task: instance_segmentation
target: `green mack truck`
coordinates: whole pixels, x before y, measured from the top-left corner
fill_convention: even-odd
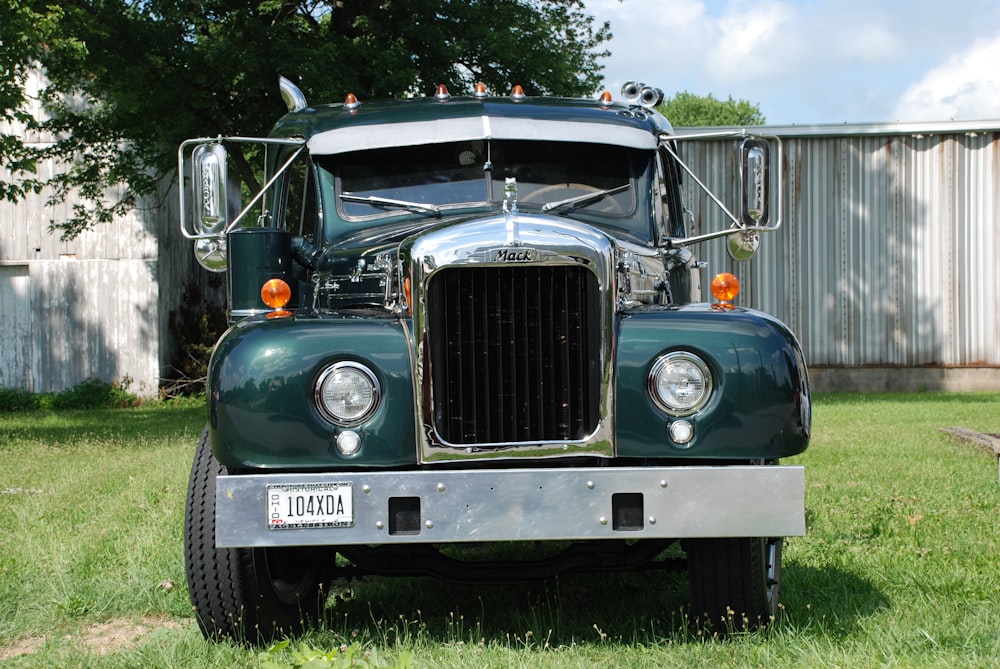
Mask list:
[[[258,641],[299,632],[319,615],[332,581],[362,575],[427,575],[456,582],[533,581],[571,572],[662,567],[664,553],[690,576],[690,615],[711,625],[753,628],[774,618],[779,598],[782,537],[805,534],[804,468],[778,462],[807,448],[811,417],[808,373],[795,335],[774,317],[734,304],[738,283],[730,273],[712,280],[713,303],[702,301],[696,246],[719,238],[738,261],[752,257],[763,234],[780,227],[780,185],[770,188],[769,165],[781,156],[779,140],[733,132],[733,167],[740,203],[711,199],[728,221],[720,230],[690,235],[680,183],[703,184],[681,159],[683,146],[699,137],[678,135],[654,108],[663,94],[634,81],[622,88],[622,101],[530,97],[517,86],[510,95],[491,95],[480,85],[468,96],[452,96],[443,86],[426,98],[309,106],[294,83],[280,80],[288,112],[265,138],[223,137],[186,140],[179,150],[181,228],[204,268],[226,273],[230,327],[217,343],[209,366],[207,423],[193,462],[185,516],[185,562],[190,595],[204,635]],[[240,198],[240,182],[226,176],[234,143],[252,143],[265,162],[263,189]],[[522,541],[520,559],[464,559],[460,544]],[[539,558],[526,549],[540,544],[551,550]]]

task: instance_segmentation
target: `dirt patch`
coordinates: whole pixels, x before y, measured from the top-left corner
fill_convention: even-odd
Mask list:
[[[0,647],[0,661],[2,661],[23,655],[28,655],[33,654],[39,650],[45,642],[45,637],[33,637],[19,640],[10,645]]]
[[[163,629],[180,629],[184,626],[179,622],[169,618],[153,616],[147,616],[138,620],[128,619],[118,619],[91,625],[83,630],[77,635],[67,635],[63,640],[70,644],[80,644],[90,652],[99,655],[107,655],[137,644],[142,637],[152,632]],[[0,648],[0,661],[24,655],[34,654],[47,642],[47,637],[29,637]]]
[[[121,619],[93,625],[83,632],[79,641],[88,648],[91,652],[102,655],[113,653],[126,647],[137,643],[140,638],[151,632],[162,629],[179,629],[183,626],[173,619],[148,616],[137,621]]]

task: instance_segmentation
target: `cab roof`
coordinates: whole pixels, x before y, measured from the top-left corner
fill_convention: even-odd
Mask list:
[[[271,137],[303,137],[313,155],[328,155],[363,150],[434,143],[495,139],[541,140],[609,144],[639,149],[655,149],[660,134],[672,134],[672,127],[660,114],[640,106],[571,98],[541,97],[512,98],[471,97],[423,98],[361,103],[357,105],[338,104],[309,107],[287,114],[274,127]]]

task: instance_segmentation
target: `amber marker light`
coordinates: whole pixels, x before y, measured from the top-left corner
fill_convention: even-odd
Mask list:
[[[354,112],[361,104],[357,98],[354,93],[349,93],[345,96],[344,107],[348,110]]]
[[[739,294],[740,288],[740,283],[736,276],[731,273],[725,272],[719,274],[714,277],[711,283],[711,291],[714,297],[726,306],[732,306],[728,304]]]
[[[510,96],[512,100],[517,102],[522,101],[526,99],[526,95],[521,85],[515,85],[513,88]]]
[[[613,101],[612,95],[609,91],[605,90],[602,94],[600,98],[600,102],[602,106],[607,107],[611,105]]]
[[[264,283],[261,290],[261,299],[267,306],[273,309],[280,309],[286,305],[291,300],[291,290],[288,284],[284,280],[276,278],[272,278]]]
[[[446,101],[450,100],[451,96],[447,88],[444,84],[438,84],[436,89],[435,98],[440,101]]]
[[[488,96],[487,88],[483,82],[478,82],[475,86],[473,95],[477,98],[484,98]]]

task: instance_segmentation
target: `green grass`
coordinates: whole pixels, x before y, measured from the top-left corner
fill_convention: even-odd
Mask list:
[[[413,667],[705,667],[728,666],[811,667],[990,667],[1000,659],[1000,515],[1000,488],[994,456],[940,433],[941,427],[959,426],[986,433],[1000,433],[1000,394],[915,394],[911,395],[839,395],[815,397],[813,441],[808,452],[793,460],[806,466],[808,535],[785,542],[782,619],[767,631],[722,641],[703,638],[686,618],[686,578],[676,574],[582,575],[534,586],[458,587],[420,578],[379,579],[343,584],[329,607],[324,627],[271,652],[203,641],[190,612],[183,571],[182,534],[184,498],[191,458],[205,416],[202,408],[153,406],[131,409],[70,412],[23,412],[0,415],[0,659],[2,666],[100,667],[303,666],[310,655],[325,655],[322,666],[348,666],[348,654],[359,651],[353,666],[404,666],[408,652]]]

